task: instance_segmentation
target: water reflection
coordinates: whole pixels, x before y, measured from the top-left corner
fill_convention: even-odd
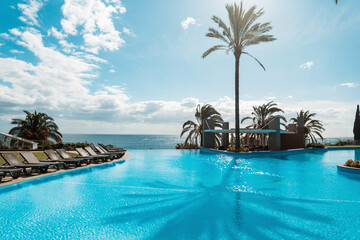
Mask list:
[[[355,152],[354,160],[360,160],[360,150],[358,149],[357,149],[353,152]]]
[[[314,212],[305,205],[324,204],[314,200],[286,198],[267,195],[252,190],[242,178],[242,163],[239,159],[233,158],[222,172],[222,178],[218,184],[209,187],[200,182],[196,187],[185,187],[160,181],[146,183],[143,188],[134,190],[120,196],[126,203],[121,202],[118,207],[112,209],[113,214],[103,219],[103,224],[118,225],[119,229],[130,222],[134,222],[140,229],[151,228],[151,230],[145,231],[148,235],[143,237],[154,239],[197,239],[201,238],[210,239],[237,239],[245,237],[250,237],[258,239],[275,238],[283,238],[290,235],[308,238],[317,238],[322,237],[310,230],[294,224],[294,219],[303,219],[308,225],[321,223],[328,224],[332,219]],[[129,232],[135,229],[128,229]]]

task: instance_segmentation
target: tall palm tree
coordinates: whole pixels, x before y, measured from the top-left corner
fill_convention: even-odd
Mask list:
[[[200,146],[202,146],[202,140],[203,120],[213,120],[215,124],[215,127],[222,127],[223,120],[220,113],[213,108],[210,104],[206,104],[201,107],[200,105],[201,104],[197,105],[195,116],[197,123],[194,123],[196,122],[190,120],[186,121],[183,125],[183,129],[180,136],[181,138],[188,131],[188,135],[186,139],[185,138],[185,143],[189,143],[193,144],[198,145],[198,141],[200,137]],[[218,134],[215,134],[215,140],[217,145],[221,144],[220,143],[220,134],[216,133]]]
[[[252,120],[252,124],[249,125],[245,128],[255,128],[260,129],[266,126],[273,118],[278,117],[285,122],[287,122],[286,118],[278,113],[284,113],[284,112],[281,108],[277,107],[277,104],[272,101],[268,102],[259,106],[253,106],[253,111],[250,116],[245,117],[241,120],[241,124],[242,123],[247,120]],[[263,134],[256,134],[257,137],[261,136],[261,138],[260,138],[263,144],[265,141],[265,135]],[[285,126],[285,123],[281,123],[282,126]]]
[[[301,110],[298,114],[297,112],[297,117],[301,117],[304,119],[305,133],[305,138],[310,139],[312,142],[313,143],[317,142],[316,135],[322,139],[323,139],[322,132],[325,130],[323,126],[321,121],[313,118],[316,116],[316,113],[310,113],[310,111],[309,110],[305,111],[306,110]],[[295,122],[293,123],[298,123],[298,122],[297,118],[291,118],[291,121]]]
[[[219,31],[213,28],[209,28],[209,32],[205,35],[208,37],[215,38],[221,40],[223,44],[214,46],[203,53],[202,57],[204,58],[214,51],[221,50],[225,50],[227,54],[231,51],[235,57],[235,109],[236,139],[236,148],[240,149],[240,125],[239,121],[240,117],[239,108],[239,73],[240,57],[245,54],[256,60],[265,71],[265,68],[261,62],[244,50],[251,45],[256,45],[262,42],[268,42],[276,40],[272,35],[265,34],[272,29],[269,22],[263,23],[255,23],[264,13],[262,9],[256,11],[256,6],[251,7],[247,12],[243,7],[243,3],[241,2],[240,6],[235,3],[233,5],[227,4],[226,7],[228,14],[230,25],[229,27],[219,17],[213,16],[212,19],[217,25],[218,23]]]
[[[58,127],[55,122],[53,118],[44,113],[38,112],[31,113],[24,110],[26,115],[25,119],[12,119],[11,124],[18,125],[9,131],[9,134],[15,135],[26,139],[45,142],[50,140],[51,138],[57,142],[62,142],[61,137],[62,139],[62,134],[58,131]]]

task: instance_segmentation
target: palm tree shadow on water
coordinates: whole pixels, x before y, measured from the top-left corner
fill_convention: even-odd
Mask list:
[[[296,217],[308,222],[321,223],[329,223],[332,219],[318,214],[300,205],[307,203],[312,204],[318,204],[318,201],[277,197],[240,190],[229,186],[232,175],[235,186],[242,186],[239,163],[235,157],[223,172],[220,183],[213,186],[206,186],[200,182],[194,189],[165,183],[160,181],[145,184],[147,190],[132,194],[124,194],[120,196],[124,199],[129,199],[128,204],[113,209],[114,214],[103,219],[103,224],[119,225],[119,227],[128,222],[135,222],[138,227],[144,226],[148,224],[152,226],[152,234],[146,238],[155,239],[197,239],[201,238],[210,239],[237,239],[243,237],[251,237],[259,239],[270,238],[269,231],[274,236],[285,238],[284,232],[289,232],[293,235],[309,238],[319,238],[320,236],[293,224],[287,223],[276,216],[286,214],[292,217]]]

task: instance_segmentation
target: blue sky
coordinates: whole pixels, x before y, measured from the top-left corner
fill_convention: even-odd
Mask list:
[[[192,119],[197,104],[209,103],[215,106],[227,121],[234,122],[234,57],[223,52],[214,53],[205,59],[200,58],[203,52],[219,42],[205,37],[208,27],[215,27],[210,18],[215,14],[227,22],[225,4],[233,2],[219,0],[175,1],[156,0],[150,1],[90,0],[86,1],[74,0],[2,0],[0,4],[0,109],[0,131],[8,131],[11,127],[9,123],[11,118],[23,116],[22,110],[41,111],[53,116],[63,133],[92,133],[179,134],[184,121]],[[250,115],[252,106],[274,100],[285,110],[285,117],[292,118],[301,108],[316,112],[326,128],[325,137],[351,136],[356,106],[359,102],[360,78],[360,43],[360,4],[357,0],[341,1],[337,5],[332,1],[245,0],[244,4],[247,8],[255,4],[266,12],[260,21],[271,21],[273,28],[272,33],[278,40],[251,47],[247,50],[266,66],[265,72],[248,56],[241,57],[240,84],[241,116]]]

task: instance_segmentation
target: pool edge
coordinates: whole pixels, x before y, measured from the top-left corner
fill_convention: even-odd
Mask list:
[[[200,148],[200,152],[202,153],[209,154],[220,154],[249,158],[247,157],[271,156],[288,155],[305,153],[320,152],[334,151],[343,150],[355,150],[360,149],[360,147],[338,147],[336,148],[304,148],[287,150],[275,151],[270,151],[248,152],[238,152],[240,153],[233,152],[229,152],[221,150],[212,149],[204,148]]]
[[[30,184],[31,182],[42,181],[48,179],[59,177],[61,175],[68,175],[66,174],[72,175],[83,172],[84,170],[88,170],[92,168],[98,168],[109,165],[109,164],[124,163],[126,159],[130,158],[131,154],[127,152],[126,152],[124,156],[118,159],[112,161],[99,164],[94,164],[81,167],[77,168],[59,171],[55,171],[50,173],[42,174],[30,177],[26,179],[15,179],[9,182],[3,183],[0,184],[0,194],[6,191],[8,187],[9,188],[20,188],[22,184]]]

